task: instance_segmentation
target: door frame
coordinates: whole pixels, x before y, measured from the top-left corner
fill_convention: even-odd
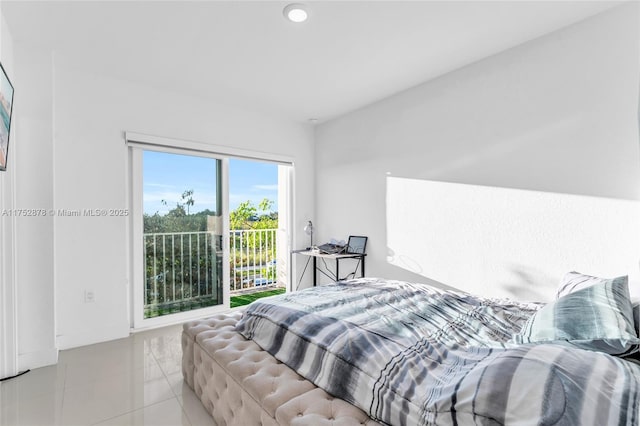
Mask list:
[[[18,357],[18,322],[17,307],[16,260],[15,256],[16,250],[16,241],[15,236],[16,222],[15,215],[0,216],[0,230],[3,237],[0,243],[0,378],[10,377],[18,373],[19,366]],[[9,169],[0,180],[0,207],[8,211],[15,206],[15,174]]]
[[[127,247],[129,263],[130,302],[129,307],[131,328],[136,330],[173,324],[230,310],[230,292],[229,253],[230,246],[228,158],[232,157],[274,163],[293,167],[293,158],[282,155],[248,150],[179,139],[161,137],[125,131],[125,142],[128,147],[129,174],[128,197],[130,216],[127,233],[129,243]],[[223,304],[154,318],[145,319],[143,306],[144,294],[144,268],[142,232],[143,228],[142,205],[142,154],[143,150],[148,150],[185,155],[192,155],[222,160],[221,182],[223,235]],[[290,236],[291,224],[287,223],[288,232]],[[290,246],[291,237],[287,242],[287,252]],[[289,211],[292,212],[292,204],[289,204]],[[290,216],[286,222],[291,221]]]

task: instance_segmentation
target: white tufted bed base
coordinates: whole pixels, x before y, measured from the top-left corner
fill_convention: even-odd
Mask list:
[[[242,315],[237,311],[230,314],[215,316],[207,319],[185,323],[182,335],[182,370],[185,381],[195,392],[218,426],[296,425],[371,426],[379,425],[358,408],[340,399],[334,398],[302,377],[251,341],[236,332],[235,325]]]

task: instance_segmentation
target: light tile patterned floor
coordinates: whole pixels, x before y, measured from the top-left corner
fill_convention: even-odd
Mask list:
[[[183,383],[181,372],[181,349],[180,340],[181,326],[174,326],[134,334],[128,338],[69,350],[60,351],[58,365],[35,369],[20,377],[2,382],[0,386],[0,426],[95,425],[125,426],[134,425],[157,426],[163,425],[215,426],[212,418],[208,415],[191,389]]]

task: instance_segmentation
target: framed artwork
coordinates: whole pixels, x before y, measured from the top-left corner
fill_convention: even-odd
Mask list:
[[[9,139],[11,124],[13,100],[14,89],[2,65],[0,63],[0,146],[0,171],[6,171],[7,163],[9,144]]]

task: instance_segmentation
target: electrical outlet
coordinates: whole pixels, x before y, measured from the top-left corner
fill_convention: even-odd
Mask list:
[[[85,289],[84,296],[84,302],[87,303],[94,303],[95,301],[95,294],[94,290],[89,289]]]

